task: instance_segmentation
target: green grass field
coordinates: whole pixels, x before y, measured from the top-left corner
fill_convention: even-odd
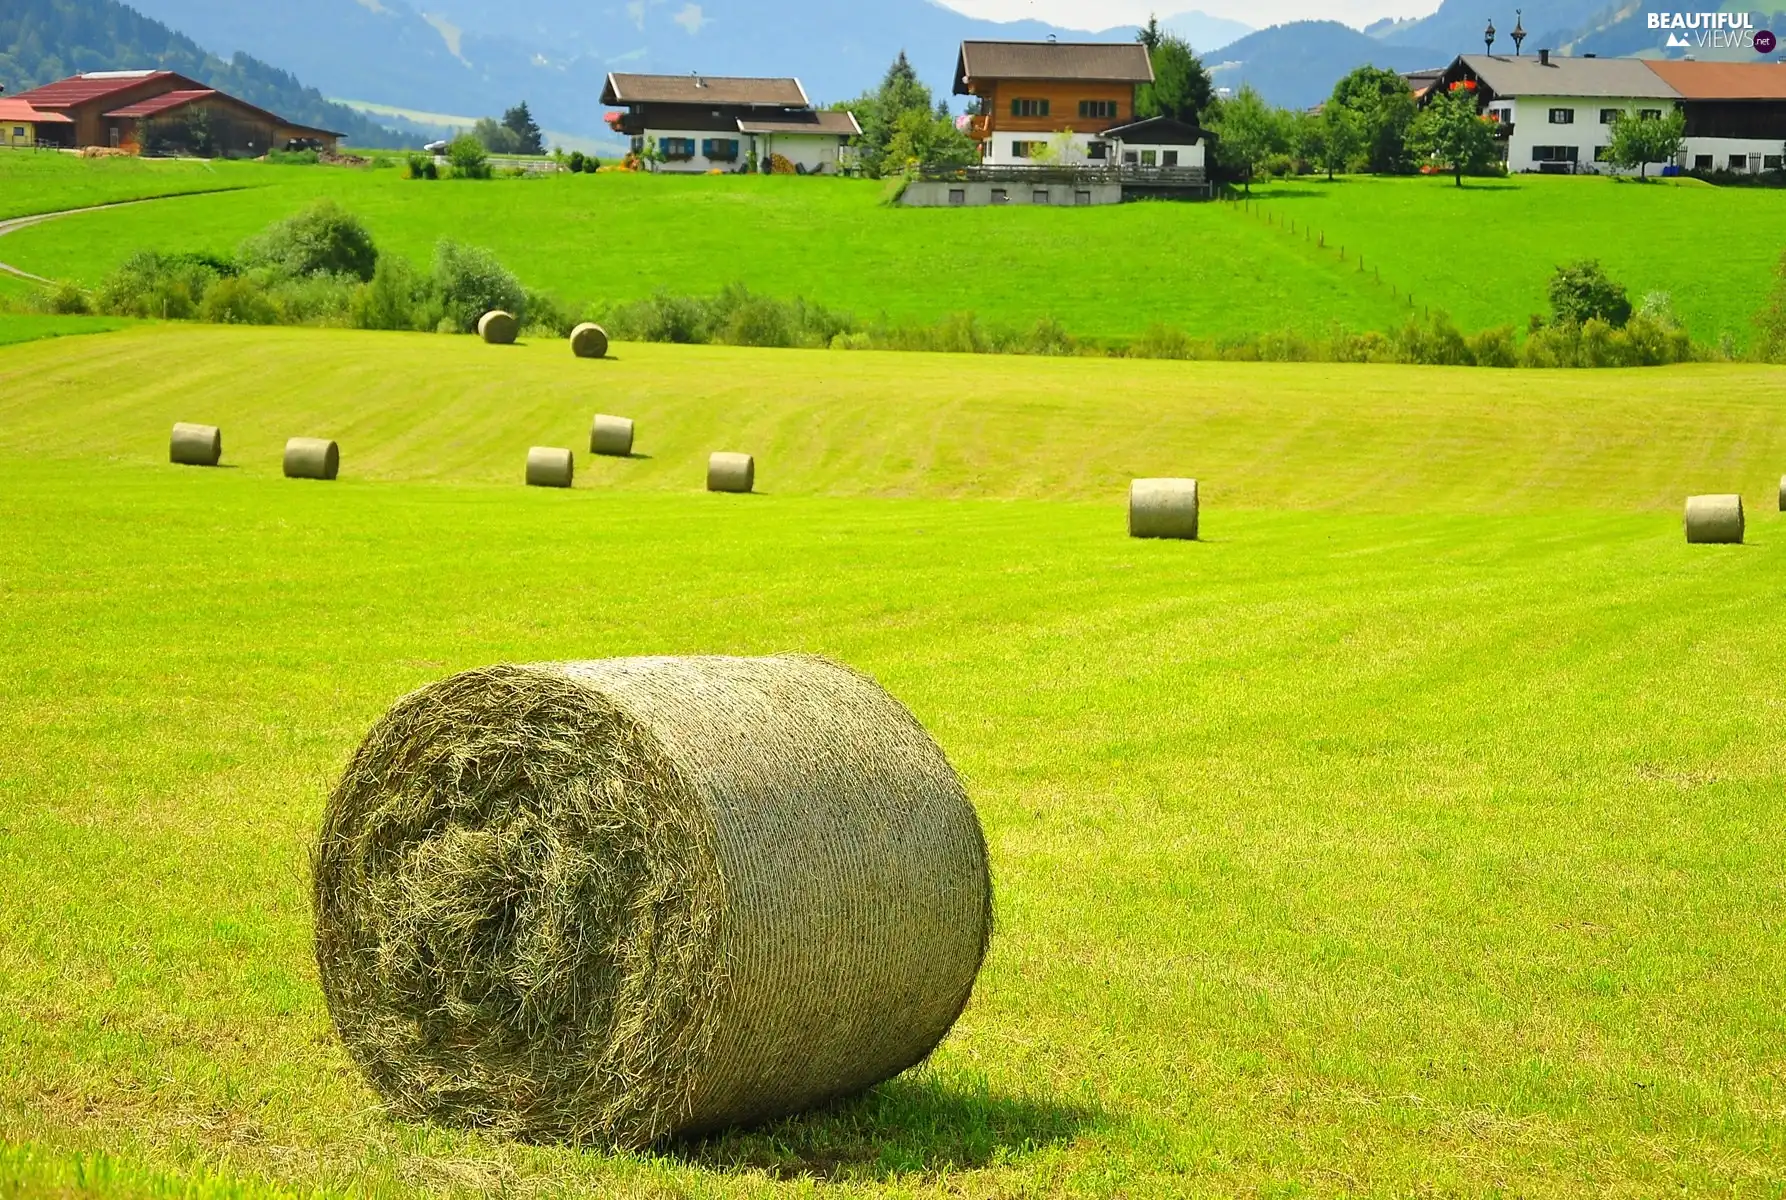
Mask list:
[[[0,259],[41,275],[93,283],[140,247],[230,254],[243,239],[320,195],[333,196],[365,219],[382,246],[424,262],[442,235],[492,248],[528,283],[574,303],[632,300],[659,290],[708,293],[738,280],[767,295],[806,298],[865,317],[927,322],[970,310],[991,323],[1025,327],[1050,315],[1079,337],[1128,337],[1160,322],[1204,338],[1273,332],[1386,329],[1407,319],[1409,292],[1418,306],[1449,310],[1466,330],[1524,322],[1544,305],[1544,283],[1560,262],[1599,255],[1636,299],[1656,289],[1670,292],[1695,338],[1711,343],[1727,332],[1744,346],[1784,243],[1773,192],[1540,176],[1477,182],[1460,191],[1441,179],[1307,179],[1258,189],[1264,211],[1297,223],[1297,235],[1231,205],[1144,203],[1066,212],[1035,209],[908,210],[883,207],[880,183],[796,178],[589,176],[428,184],[406,181],[397,172],[221,164],[221,177],[245,189],[77,217],[29,228],[0,240]],[[1329,238],[1325,251],[1301,232],[1311,225]],[[9,159],[0,155],[0,189],[8,185]],[[89,165],[66,159],[72,179]]]
[[[0,219],[134,200],[253,186],[275,177],[266,173],[280,169],[252,163],[151,160],[130,157],[83,159],[62,153],[0,149]]]
[[[620,345],[613,362],[575,362],[558,343],[498,351],[462,337],[146,327],[0,349],[0,906],[0,1194],[128,1196],[392,1195],[891,1196],[1783,1195],[1786,1023],[1779,1006],[1786,647],[1779,633],[1786,372],[1739,366],[1568,374],[878,355]],[[469,665],[628,653],[820,651],[871,672],[915,710],[963,773],[992,845],[999,929],[973,1004],[930,1068],[840,1109],[657,1154],[616,1156],[387,1123],[332,1035],[310,957],[305,858],[331,780],[369,724],[404,691]],[[1156,472],[1205,480],[1205,543],[1144,543],[1123,536],[1127,479]],[[638,418],[640,460],[588,461],[569,494],[518,486],[529,444],[584,445],[596,409]],[[1750,545],[1686,547],[1677,510],[1689,491],[1746,491]],[[341,438],[341,483],[281,480],[278,449],[292,433]],[[224,425],[225,471],[166,466],[166,427],[178,418]],[[764,496],[701,493],[706,451],[754,451]]]

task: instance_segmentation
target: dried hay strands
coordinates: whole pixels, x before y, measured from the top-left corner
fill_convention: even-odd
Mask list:
[[[283,472],[285,477],[331,481],[337,479],[340,459],[338,444],[332,440],[304,437],[288,439],[283,457]]]
[[[564,448],[533,447],[528,451],[525,481],[528,486],[535,487],[569,488],[573,486],[574,476],[574,456],[571,450]]]
[[[815,656],[656,658],[494,667],[463,673],[404,697],[368,733],[329,799],[313,865],[316,954],[329,1011],[351,1054],[395,1115],[492,1129],[507,1135],[631,1146],[773,1118],[860,1092],[925,1060],[967,1004],[991,931],[991,890],[986,847],[977,817],[945,755],[908,710],[867,677]]]
[[[1133,538],[1165,538],[1197,540],[1199,536],[1199,489],[1197,480],[1170,478],[1135,479],[1131,485],[1129,505],[1129,533]]]
[[[1687,541],[1692,544],[1740,544],[1744,541],[1745,517],[1741,495],[1722,494],[1689,497],[1686,504],[1684,522]]]
[[[170,445],[170,460],[173,464],[213,467],[219,465],[222,447],[220,429],[216,426],[179,422],[173,426]]]
[[[604,456],[627,457],[631,455],[634,439],[634,423],[632,419],[598,413],[593,419],[590,438],[590,453]]]
[[[609,338],[604,328],[598,324],[585,322],[575,327],[570,336],[570,345],[574,355],[579,358],[589,358],[598,359],[606,357],[609,347]]]
[[[707,490],[712,492],[749,493],[754,490],[754,457],[748,454],[725,452],[716,452],[710,455],[707,477]]]
[[[477,326],[477,332],[485,343],[495,345],[509,345],[515,342],[519,333],[519,323],[515,316],[503,310],[493,310],[480,317]]]

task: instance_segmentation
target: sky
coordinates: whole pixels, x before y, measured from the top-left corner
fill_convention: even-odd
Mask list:
[[[1142,21],[1153,11],[1164,17],[1175,11],[1194,10],[1243,22],[1257,28],[1293,20],[1330,19],[1359,27],[1386,16],[1400,17],[1425,16],[1437,8],[1438,0],[1166,0],[1165,4],[1157,0],[941,0],[949,7],[976,17],[998,20],[1032,18],[1074,28],[1099,29]]]

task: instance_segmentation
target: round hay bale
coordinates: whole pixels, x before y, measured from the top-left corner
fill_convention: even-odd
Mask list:
[[[285,477],[332,481],[337,478],[339,467],[339,450],[336,441],[324,439],[300,437],[288,440],[284,453],[283,468]]]
[[[605,330],[599,324],[583,323],[574,328],[570,337],[571,348],[576,357],[600,359],[606,356],[609,346],[609,340]]]
[[[1684,520],[1687,541],[1692,544],[1740,544],[1744,541],[1745,519],[1741,495],[1703,495],[1691,497],[1687,500]]]
[[[910,713],[871,679],[817,657],[768,658],[656,658],[494,667],[460,674],[403,698],[367,735],[329,799],[314,862],[315,951],[331,1016],[354,1059],[397,1116],[484,1127],[515,1136],[630,1146],[774,1118],[862,1091],[926,1059],[967,1004],[991,931],[991,880],[978,819],[946,757]]]
[[[170,445],[170,461],[175,464],[213,467],[219,464],[221,457],[221,430],[215,426],[180,422],[173,426]]]
[[[590,452],[598,455],[624,457],[631,455],[634,438],[634,421],[628,418],[599,414],[594,417],[591,430]]]
[[[513,315],[503,310],[494,310],[484,314],[478,321],[477,330],[479,335],[485,343],[495,345],[509,345],[516,341],[519,331],[518,319]]]
[[[526,471],[526,485],[535,487],[569,488],[573,486],[574,472],[574,457],[571,450],[562,448],[533,447],[528,451]]]
[[[1199,501],[1197,481],[1189,479],[1155,478],[1132,481],[1129,505],[1129,531],[1131,537],[1197,540],[1199,536]]]
[[[750,493],[754,487],[754,459],[751,455],[739,453],[717,452],[710,455],[706,489],[713,492]]]

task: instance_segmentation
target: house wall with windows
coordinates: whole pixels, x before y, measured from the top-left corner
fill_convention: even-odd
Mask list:
[[[1505,140],[1508,169],[1517,172],[1572,169],[1583,172],[1637,174],[1635,170],[1624,172],[1604,160],[1612,139],[1611,122],[1620,114],[1630,111],[1659,117],[1674,107],[1674,102],[1648,97],[1599,97],[1523,96],[1493,100],[1486,108],[1503,125],[1511,124],[1512,132]]]
[[[1061,151],[1059,161],[1096,163],[1110,159],[1105,139],[1098,137],[1098,131],[1131,120],[1134,114],[1134,85],[1093,81],[999,80],[986,83],[979,97],[982,110],[983,160],[991,165],[1011,165],[1034,161],[1045,146]]]

